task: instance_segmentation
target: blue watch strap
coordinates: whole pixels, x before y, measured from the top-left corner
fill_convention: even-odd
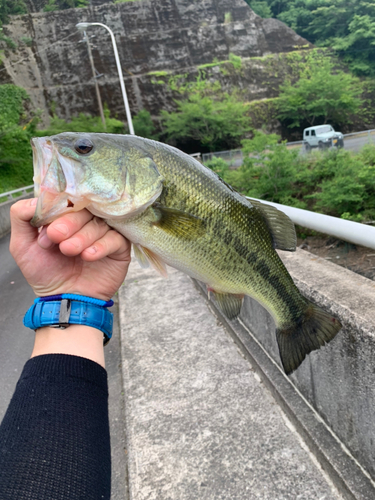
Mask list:
[[[32,305],[26,313],[23,322],[25,326],[35,330],[44,326],[65,327],[71,324],[77,324],[90,326],[102,331],[104,335],[104,344],[108,343],[112,336],[113,324],[113,314],[105,308],[91,303],[74,300],[60,300],[56,301],[38,301]],[[64,302],[69,302],[70,310],[69,308],[64,311],[65,318],[61,323],[60,309],[64,306]]]

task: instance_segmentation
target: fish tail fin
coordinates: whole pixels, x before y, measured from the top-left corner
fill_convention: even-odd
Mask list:
[[[286,328],[276,328],[276,336],[279,348],[281,362],[287,375],[291,373],[302,363],[308,353],[319,348],[332,340],[341,328],[341,323],[319,307],[310,302],[307,308],[299,320],[293,325]]]

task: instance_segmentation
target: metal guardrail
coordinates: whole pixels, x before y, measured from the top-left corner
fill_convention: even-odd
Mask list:
[[[261,200],[257,200],[263,203],[271,205],[285,213],[294,223],[313,230],[336,237],[339,239],[358,245],[373,249],[375,250],[375,227],[338,218],[283,205],[277,203]],[[250,202],[252,198],[247,197]]]
[[[34,185],[30,185],[22,188],[2,193],[0,193],[0,200],[4,198],[8,199],[5,201],[13,200],[17,199],[17,198],[27,194],[30,194],[30,191],[34,189]]]
[[[202,154],[202,159],[203,163],[210,160],[214,157],[218,157],[228,162],[239,160],[243,160],[243,155],[242,150],[238,149],[236,150],[232,150],[215,152],[211,153]]]

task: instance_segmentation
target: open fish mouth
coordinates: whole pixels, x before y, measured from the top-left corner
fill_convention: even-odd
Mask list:
[[[70,159],[62,159],[52,141],[45,137],[31,139],[31,143],[33,152],[34,176],[34,194],[38,199],[35,215],[31,221],[31,225],[38,227],[51,223],[60,216],[70,212],[81,210],[89,204],[89,200],[82,198],[76,198],[73,193],[74,191],[74,179],[72,174],[74,167],[74,160]]]

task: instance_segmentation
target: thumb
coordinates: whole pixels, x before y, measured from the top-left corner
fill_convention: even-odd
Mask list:
[[[13,256],[15,252],[22,251],[24,248],[28,248],[31,244],[35,242],[38,236],[38,229],[31,226],[30,221],[34,214],[37,201],[36,197],[31,199],[23,200],[19,201],[12,205],[10,210],[11,230],[10,250]]]

